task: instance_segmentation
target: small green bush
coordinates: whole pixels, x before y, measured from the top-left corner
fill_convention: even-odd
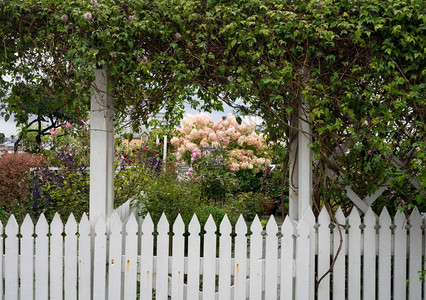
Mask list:
[[[163,212],[164,212],[169,222],[172,223],[180,213],[186,225],[188,224],[193,215],[196,211],[200,204],[200,199],[201,193],[197,182],[190,180],[179,180],[173,171],[168,169],[164,172],[151,174],[140,193],[134,198],[136,199],[135,203],[141,216],[146,216],[149,212],[155,224],[159,220]]]

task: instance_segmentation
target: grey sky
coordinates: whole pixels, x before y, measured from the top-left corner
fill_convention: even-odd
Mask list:
[[[5,135],[6,136],[17,135],[17,130],[16,125],[12,116],[11,116],[7,123],[2,116],[1,118],[0,116],[0,133],[4,133]],[[223,107],[224,111],[222,112],[218,111],[214,111],[210,114],[213,120],[216,121],[220,120],[222,117],[228,115],[229,113],[233,113],[233,109],[229,106],[223,103]],[[200,113],[203,111],[193,109],[188,106],[186,106],[186,113],[195,114]]]

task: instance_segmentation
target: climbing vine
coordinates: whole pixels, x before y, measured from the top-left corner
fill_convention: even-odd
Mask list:
[[[90,96],[90,86],[93,79],[93,69],[100,66],[108,68],[114,85],[113,89],[117,110],[130,117],[136,126],[150,115],[164,108],[171,123],[182,116],[184,101],[208,109],[220,109],[223,101],[248,113],[257,113],[263,118],[270,139],[289,142],[297,131],[296,119],[302,117],[311,123],[315,166],[315,197],[317,206],[323,201],[339,204],[346,202],[342,187],[349,186],[363,197],[372,193],[383,183],[389,184],[389,190],[383,194],[382,203],[412,200],[419,205],[425,196],[425,133],[426,17],[422,0],[308,1],[303,0],[205,1],[194,0],[182,1],[157,0],[147,1],[91,0],[67,0],[59,2],[54,0],[26,1],[9,0],[0,2],[0,61],[2,104],[6,108],[11,104],[4,99],[19,101],[19,94],[10,97],[13,85],[20,82],[44,86],[70,112],[86,111]],[[298,112],[302,101],[306,102],[306,115]]]

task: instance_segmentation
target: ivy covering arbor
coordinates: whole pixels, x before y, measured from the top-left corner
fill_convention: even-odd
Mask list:
[[[255,112],[264,118],[270,139],[291,142],[297,132],[296,118],[303,118],[310,123],[315,162],[314,187],[317,204],[321,201],[338,203],[346,199],[340,190],[349,185],[361,198],[371,194],[383,183],[391,184],[385,202],[397,199],[421,202],[425,196],[425,136],[426,18],[423,0],[305,1],[256,0],[252,1],[166,1],[68,0],[60,2],[51,0],[33,1],[8,0],[0,3],[0,36],[2,47],[0,53],[1,89],[4,94],[18,77],[26,83],[49,86],[53,95],[68,111],[77,113],[87,108],[94,67],[105,66],[111,74],[116,109],[129,116],[136,124],[164,107],[170,119],[180,119],[184,99],[197,106],[201,100],[204,109],[220,108],[222,100],[236,107],[236,99],[242,99],[244,112]]]

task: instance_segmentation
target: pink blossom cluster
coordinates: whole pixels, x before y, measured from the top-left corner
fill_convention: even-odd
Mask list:
[[[270,159],[264,157],[260,157],[256,156],[252,150],[236,149],[232,149],[229,154],[230,166],[236,171],[243,169],[252,169],[256,172],[262,170],[266,167],[271,163]]]
[[[176,129],[176,135],[171,140],[171,144],[177,148],[178,156],[179,160],[189,151],[191,154],[191,163],[197,159],[201,158],[201,147],[207,148],[208,147],[225,149],[231,153],[229,161],[229,167],[235,170],[246,169],[260,170],[266,167],[270,162],[267,158],[266,146],[266,142],[263,136],[254,132],[255,124],[239,124],[234,116],[229,114],[226,119],[214,123],[208,114],[200,114],[194,115],[188,114],[182,121],[182,127]],[[250,152],[238,152],[248,148]]]

